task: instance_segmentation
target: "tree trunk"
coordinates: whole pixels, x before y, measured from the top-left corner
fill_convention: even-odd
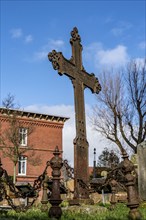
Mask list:
[[[14,164],[13,175],[13,183],[16,184],[16,164]]]

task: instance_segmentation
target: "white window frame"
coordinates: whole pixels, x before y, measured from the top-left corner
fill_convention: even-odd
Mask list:
[[[20,141],[20,145],[23,146],[27,146],[27,128],[22,128],[24,127],[20,128],[19,129]]]
[[[18,162],[18,175],[26,175],[27,163],[27,157],[25,156],[20,156]]]

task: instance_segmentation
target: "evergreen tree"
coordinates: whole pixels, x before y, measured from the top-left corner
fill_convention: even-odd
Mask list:
[[[101,167],[101,166],[105,167],[109,167],[111,168],[116,166],[116,164],[117,166],[120,160],[117,154],[112,150],[108,150],[108,148],[104,148],[104,149],[101,154],[98,158],[97,165]]]

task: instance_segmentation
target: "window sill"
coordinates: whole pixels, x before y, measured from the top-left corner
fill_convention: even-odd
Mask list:
[[[26,174],[18,174],[19,178],[21,176],[26,176]]]
[[[20,145],[20,148],[28,148],[28,146],[26,145]]]

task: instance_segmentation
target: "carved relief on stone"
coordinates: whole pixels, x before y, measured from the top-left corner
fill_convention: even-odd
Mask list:
[[[98,94],[101,90],[101,86],[97,78],[95,76],[96,80],[95,85],[93,91],[93,92]]]
[[[51,50],[53,51],[48,54],[48,58],[52,63],[54,69],[57,70],[59,69],[59,62],[60,58],[62,55],[62,53],[60,52],[56,52],[56,50]]]
[[[78,35],[78,30],[75,26],[71,32],[72,39],[71,37],[70,42],[71,44],[73,41],[77,41],[77,39],[80,43],[81,41],[81,39],[79,33]]]

